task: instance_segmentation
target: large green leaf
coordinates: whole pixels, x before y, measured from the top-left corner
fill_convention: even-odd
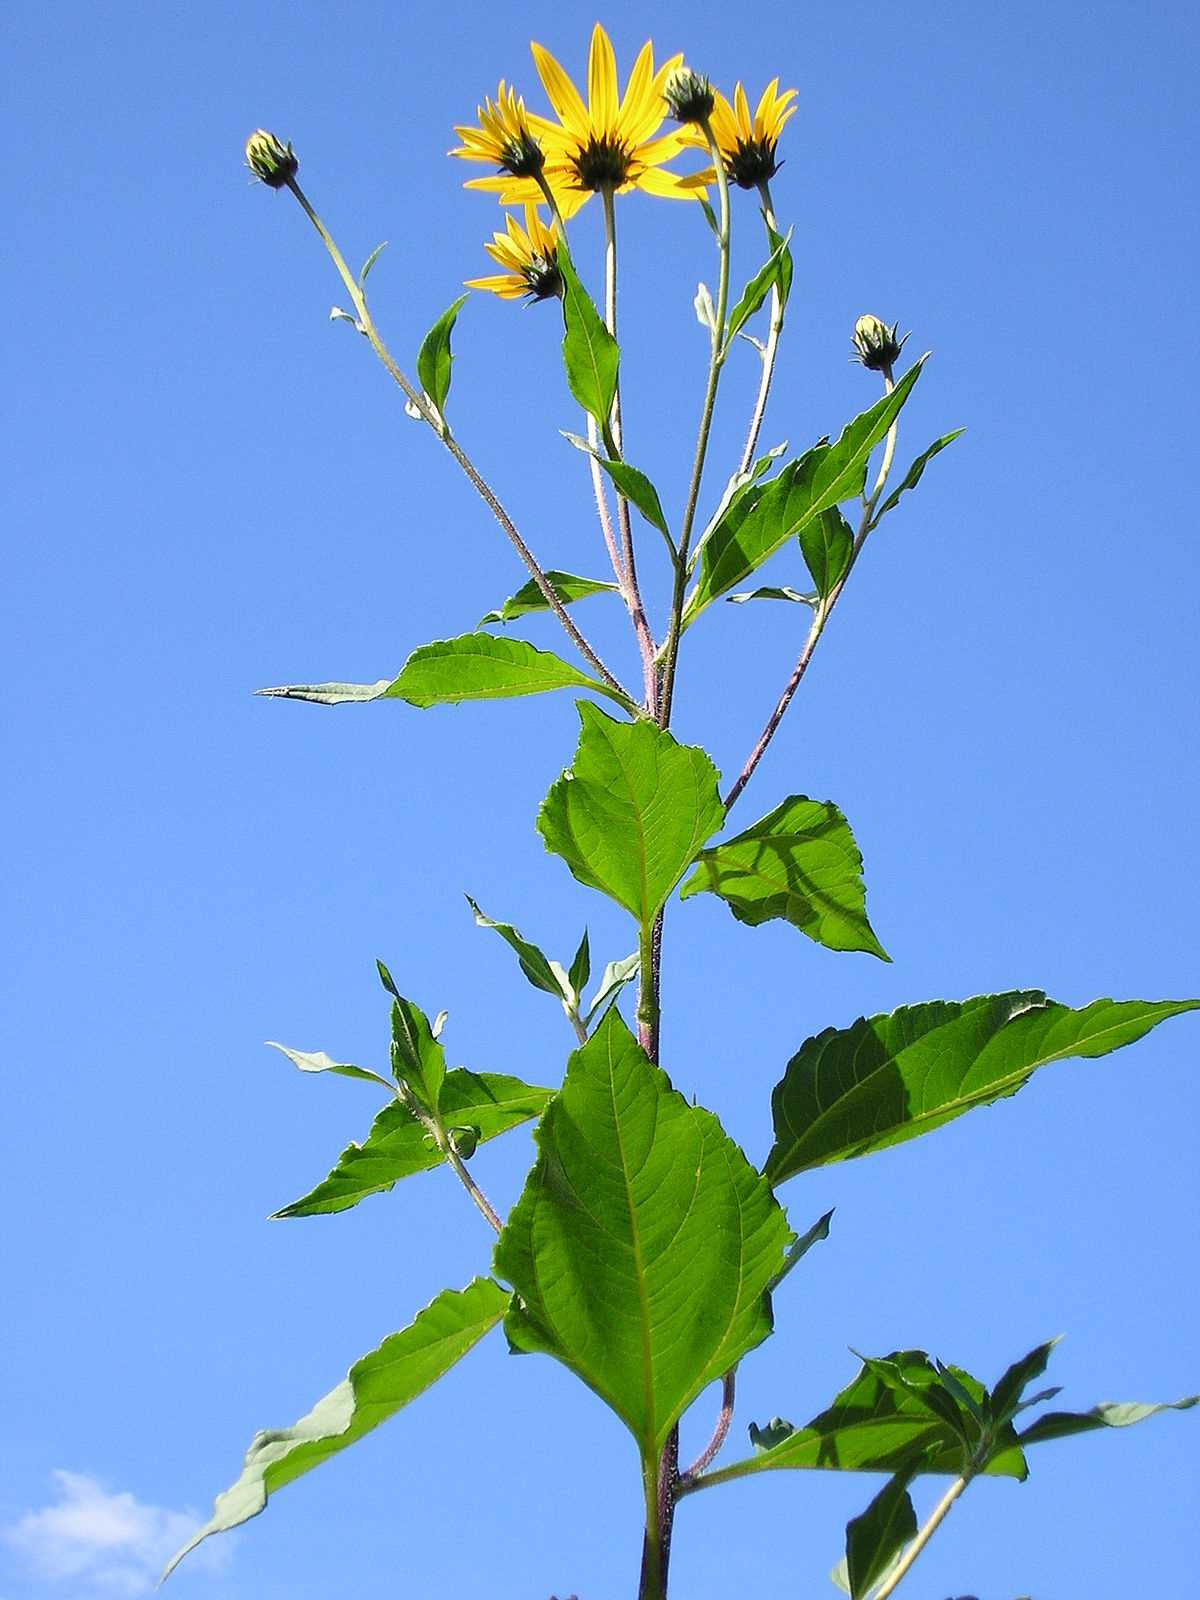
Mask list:
[[[439,412],[443,411],[450,387],[452,365],[451,334],[458,315],[468,296],[464,294],[454,301],[435,323],[423,340],[417,356],[417,372],[422,387]],[[363,274],[369,269],[369,262]]]
[[[674,1423],[699,1392],[769,1334],[772,1322],[767,1291],[791,1238],[784,1215],[764,1184],[709,1111],[689,1104],[647,1058],[614,1008],[609,1011],[589,1042],[570,1057],[563,1088],[548,1107],[536,1134],[539,1158],[497,1244],[494,1269],[519,1295],[505,1324],[514,1350],[547,1352],[565,1363],[624,1419],[639,1444],[643,1459],[656,1459]]]
[[[817,942],[833,950],[866,952],[890,960],[867,921],[861,856],[844,816],[834,804],[793,795],[740,835],[701,851],[695,873],[682,885],[681,900],[707,890],[723,898],[736,918],[752,927],[776,918],[788,921]]]
[[[568,385],[574,398],[603,428],[607,428],[616,391],[619,365],[619,347],[601,319],[590,297],[580,281],[568,252],[560,245],[557,260],[563,283],[563,304],[564,326],[563,357]]]
[[[864,1600],[871,1588],[885,1573],[900,1550],[917,1532],[917,1519],[907,1488],[916,1472],[914,1466],[901,1469],[892,1476],[861,1515],[848,1521],[846,1529],[846,1573],[851,1600]]]
[[[922,1454],[921,1472],[956,1476],[963,1469],[965,1444],[960,1434],[928,1400],[923,1390],[937,1375],[924,1351],[898,1351],[881,1361],[864,1362],[857,1376],[838,1395],[830,1407],[802,1427],[794,1428],[777,1418],[766,1428],[750,1427],[751,1442],[760,1448],[755,1456],[707,1475],[714,1482],[774,1469],[898,1472]],[[1028,1473],[1020,1450],[1008,1434],[984,1469],[987,1473],[1022,1478]],[[886,1382],[879,1369],[889,1365],[910,1378],[909,1386]]]
[[[704,842],[723,825],[724,811],[717,791],[718,773],[707,754],[697,747],[682,745],[650,720],[622,724],[589,703],[580,702],[581,735],[571,769],[552,786],[539,812],[537,825],[549,850],[561,856],[578,880],[611,896],[647,928]]]
[[[481,619],[480,626],[510,622],[528,614],[549,610],[549,603],[535,581],[531,579],[496,610],[489,612]],[[619,591],[615,583],[581,577],[555,569],[545,571],[545,577],[562,603],[566,605],[598,593]]]
[[[352,1143],[343,1151],[331,1173],[309,1193],[274,1214],[277,1219],[330,1214],[349,1209],[368,1196],[390,1190],[399,1179],[439,1166],[444,1158],[415,1116],[399,1100],[393,1100],[377,1114],[364,1144]],[[442,1085],[439,1114],[448,1130],[473,1129],[477,1142],[485,1142],[541,1114],[554,1091],[530,1085],[510,1076],[488,1073],[475,1074],[459,1067],[448,1072]]]
[[[819,444],[785,467],[764,486],[750,485],[734,496],[702,546],[699,582],[688,599],[684,622],[689,625],[708,604],[751,574],[803,527],[829,509],[861,494],[868,458],[898,415],[921,371],[922,362],[916,362],[887,395],[848,424],[834,444]]]
[[[291,1427],[265,1430],[255,1435],[246,1454],[243,1470],[236,1482],[216,1498],[213,1517],[171,1559],[163,1574],[164,1579],[205,1537],[236,1527],[263,1511],[271,1494],[364,1436],[426,1390],[464,1356],[502,1318],[510,1297],[491,1279],[476,1279],[462,1291],[442,1291],[404,1330],[393,1335],[351,1368],[348,1377]]]
[[[563,688],[588,688],[625,702],[599,680],[593,679],[552,653],[538,648],[522,640],[475,633],[431,643],[413,650],[397,678],[383,691],[383,698],[400,698],[419,708],[470,701],[522,696]]]
[[[829,1029],[802,1044],[772,1096],[775,1143],[764,1169],[773,1185],[812,1167],[866,1154],[926,1133],[969,1110],[1017,1092],[1040,1065],[1074,1056],[1094,1058],[1136,1041],[1162,1020],[1200,1007],[1200,1001],[1098,1001],[1078,1010],[1048,1000],[1037,990],[976,997],[964,1002],[931,1002],[860,1020],[845,1030]]]

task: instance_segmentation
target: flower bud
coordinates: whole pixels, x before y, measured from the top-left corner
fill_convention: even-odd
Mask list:
[[[245,151],[247,165],[256,178],[274,190],[284,186],[295,176],[299,164],[290,142],[285,146],[272,132],[258,128],[247,141]]]
[[[889,327],[874,315],[864,315],[857,320],[853,337],[855,357],[865,368],[874,371],[884,371],[889,373],[909,335],[905,335],[903,339],[897,339],[898,322]]]
[[[703,123],[711,116],[716,102],[709,78],[697,74],[684,65],[672,71],[664,86],[663,95],[670,113],[680,123]]]

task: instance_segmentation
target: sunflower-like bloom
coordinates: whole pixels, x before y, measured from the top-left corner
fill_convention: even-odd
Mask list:
[[[477,110],[478,126],[456,126],[455,131],[464,143],[448,153],[463,159],[493,164],[510,177],[535,179],[545,165],[545,157],[521,98],[501,79],[495,102],[488,98]]]
[[[752,116],[744,85],[736,84],[733,105],[719,92],[715,92],[711,126],[729,180],[746,189],[752,189],[773,177],[778,170],[777,145],[783,127],[796,110],[794,89],[778,93],[779,78],[775,78],[766,87]],[[689,127],[682,131],[685,143],[708,149],[702,130]],[[690,181],[714,181],[711,169]]]
[[[655,69],[652,43],[648,40],[640,51],[621,97],[613,47],[602,26],[595,24],[589,50],[587,105],[560,63],[536,41],[531,46],[535,64],[558,122],[530,115],[527,126],[545,154],[545,176],[565,218],[575,213],[593,193],[607,189],[617,193],[637,187],[652,194],[682,199],[695,198],[696,186],[684,187],[681,176],[661,169],[688,144],[682,127],[657,136],[668,111],[662,90],[673,72],[682,64],[682,55],[675,55]],[[536,178],[501,175],[470,180],[466,186],[496,192],[503,204],[535,202],[542,196]]]
[[[562,281],[557,262],[557,234],[541,220],[535,205],[527,204],[524,209],[525,225],[523,229],[511,213],[506,214],[506,230],[494,232],[492,241],[485,243],[484,248],[497,264],[506,269],[505,273],[467,281],[466,287],[488,291],[506,299],[528,298],[533,302],[560,295]]]

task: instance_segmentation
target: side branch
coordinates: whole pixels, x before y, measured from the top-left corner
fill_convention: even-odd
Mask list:
[[[320,236],[353,302],[360,326],[386,370],[399,387],[416,414],[432,428],[487,505],[526,566],[538,588],[579,652],[603,682],[633,707],[633,697],[612,674],[578,628],[494,492],[428,402],[399,368],[376,328],[360,285],[351,273],[339,249],[293,177],[286,183]]]

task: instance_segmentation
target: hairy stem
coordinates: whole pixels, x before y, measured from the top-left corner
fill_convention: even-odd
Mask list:
[[[732,1422],[736,1392],[736,1368],[732,1368],[722,1378],[722,1403],[710,1440],[688,1469],[681,1474],[681,1486],[704,1471],[715,1458],[723,1446]]]
[[[425,398],[399,368],[376,328],[361,287],[349,269],[339,249],[294,178],[287,185],[320,236],[353,303],[360,327],[380,360],[418,415],[432,428],[499,523],[574,645],[608,688],[632,705],[633,699],[584,638],[494,492]]]
[[[425,1111],[406,1084],[398,1083],[393,1091],[397,1098],[423,1127],[464,1187],[481,1214],[498,1235],[503,1228],[502,1221],[482,1190],[473,1178],[455,1148],[448,1132],[438,1119]]]
[[[728,181],[722,157],[707,119],[703,127],[715,168],[720,198],[718,295],[710,346],[710,362],[687,499],[680,529],[669,626],[661,655],[658,721],[663,728],[669,727],[682,626],[689,549],[694,526],[721,370],[725,353],[725,331],[728,303],[730,256],[730,211]]]
[[[875,507],[888,478],[895,451],[897,424],[893,421],[886,438],[881,466],[871,493],[863,498],[863,508],[846,571],[827,596],[818,602],[810,629],[790,677],[741,771],[724,798],[726,811],[732,806],[745,788],[772,739],[806,672],[829,617],[846,585],[868,535],[872,531]],[[894,385],[891,368],[883,372],[885,393],[890,393]]]
[[[618,493],[616,500],[622,560],[627,588],[627,600],[642,661],[645,710],[651,717],[656,714],[657,692],[657,674],[655,666],[655,646],[640,592],[637,573],[629,502]],[[616,303],[617,277],[616,226],[613,188],[607,186],[602,190],[605,224],[605,325],[615,340],[617,334]],[[623,459],[623,442],[619,379],[614,395],[610,427],[605,436],[605,443],[611,457]]]
[[[738,472],[746,474],[753,462],[771,387],[784,318],[782,297],[777,284],[771,290],[769,332],[766,347],[763,353],[759,387]],[[764,179],[758,186],[763,208],[764,223],[767,230],[769,245],[772,232],[778,232],[768,181]]]
[[[885,1582],[875,1591],[874,1600],[887,1600],[907,1574],[949,1512],[955,1501],[963,1492],[971,1480],[971,1474],[964,1474],[953,1482]]]

